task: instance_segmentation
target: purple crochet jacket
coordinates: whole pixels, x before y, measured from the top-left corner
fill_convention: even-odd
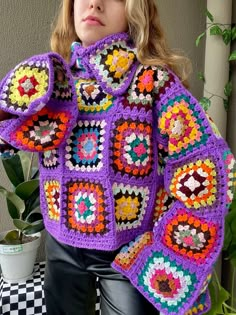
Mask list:
[[[232,199],[234,158],[215,126],[192,95],[186,90],[174,73],[164,67],[144,66],[137,61],[135,49],[125,33],[110,36],[87,48],[83,48],[79,43],[73,43],[69,67],[60,55],[52,53],[35,56],[17,65],[0,83],[0,109],[15,115],[12,119],[0,122],[1,152],[2,157],[8,157],[18,149],[39,152],[41,208],[46,229],[59,241],[73,246],[109,251],[122,247],[113,264],[114,268],[129,278],[133,285],[163,314],[202,314],[210,308],[210,302],[207,287],[213,267],[222,247],[224,231],[224,217]]]

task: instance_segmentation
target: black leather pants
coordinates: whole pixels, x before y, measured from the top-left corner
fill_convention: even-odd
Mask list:
[[[47,315],[95,315],[96,292],[95,283],[96,278],[99,277],[99,282],[101,310],[101,315],[156,315],[160,313],[130,284],[129,280],[111,268],[110,264],[113,261],[117,251],[110,251],[112,252],[76,248],[59,243],[51,236],[47,234],[46,247],[47,261],[45,275],[45,282],[44,286],[47,311]]]

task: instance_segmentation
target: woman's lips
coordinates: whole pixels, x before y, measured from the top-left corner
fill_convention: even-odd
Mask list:
[[[98,18],[94,16],[87,16],[83,21],[90,25],[99,25],[104,26],[104,25],[99,18]]]

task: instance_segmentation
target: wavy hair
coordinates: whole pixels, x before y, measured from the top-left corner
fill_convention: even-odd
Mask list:
[[[129,27],[129,33],[137,49],[137,57],[140,62],[145,65],[154,65],[167,66],[176,73],[185,85],[187,85],[187,78],[191,70],[191,64],[189,59],[182,54],[173,51],[168,46],[160,21],[156,0],[126,0],[126,14]],[[53,28],[51,38],[51,50],[60,54],[68,61],[70,57],[70,46],[73,41],[80,41],[75,31],[73,9],[74,0],[62,0],[58,13],[53,24]]]

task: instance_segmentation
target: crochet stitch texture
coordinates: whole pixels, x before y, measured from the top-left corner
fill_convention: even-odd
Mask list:
[[[236,161],[215,126],[192,95],[186,90],[174,73],[164,67],[146,66],[139,64],[136,57],[136,50],[125,33],[110,36],[87,48],[83,48],[79,43],[73,43],[70,68],[58,54],[50,53],[33,57],[21,63],[2,80],[0,87],[0,108],[15,115],[12,119],[0,123],[0,150],[2,157],[10,157],[17,149],[39,152],[41,190],[40,194],[42,211],[46,228],[57,240],[73,246],[103,250],[114,250],[125,244],[113,263],[113,267],[130,279],[133,285],[163,314],[203,314],[211,307],[207,287],[213,266],[221,250],[223,239],[224,216],[232,200],[234,183],[233,172]]]

